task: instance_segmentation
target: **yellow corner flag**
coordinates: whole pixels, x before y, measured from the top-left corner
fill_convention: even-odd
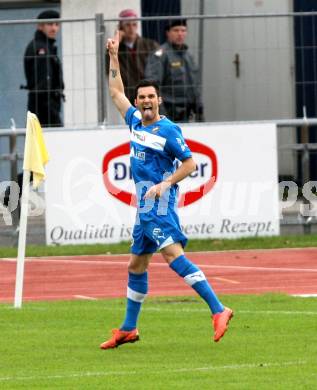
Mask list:
[[[27,121],[26,136],[24,154],[24,159],[23,170],[28,170],[33,172],[33,187],[37,188],[41,182],[45,179],[44,165],[49,161],[49,157],[44,140],[41,126],[39,121],[36,115],[28,111],[27,116]]]
[[[24,271],[25,255],[28,207],[30,187],[30,172],[33,172],[33,187],[37,188],[41,182],[45,177],[44,165],[48,162],[49,158],[45,144],[41,126],[36,115],[28,111],[27,118],[26,135],[24,153],[23,174],[23,178],[21,202],[21,210],[19,230],[18,250],[16,274],[16,278],[14,304],[14,308],[21,308],[22,306]]]

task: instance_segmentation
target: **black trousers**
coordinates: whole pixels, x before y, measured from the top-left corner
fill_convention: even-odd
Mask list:
[[[61,108],[61,97],[59,93],[41,93],[29,92],[28,101],[28,110],[37,115],[42,127],[59,127],[63,126],[60,114]]]

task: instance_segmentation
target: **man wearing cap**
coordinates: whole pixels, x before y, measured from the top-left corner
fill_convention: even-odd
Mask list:
[[[154,54],[149,57],[145,72],[145,78],[154,79],[160,84],[165,114],[174,121],[179,122],[187,122],[192,119],[196,121],[203,121],[203,106],[201,98],[199,70],[192,56],[188,51],[188,47],[185,43],[187,32],[187,19],[171,20],[166,28],[167,41]]]
[[[49,23],[48,22],[38,23],[34,38],[27,46],[24,57],[24,67],[27,84],[26,89],[29,89],[28,102],[28,110],[36,114],[42,126],[47,127],[62,126],[62,121],[60,116],[61,108],[61,100],[64,99],[63,91],[64,87],[61,62],[57,54],[56,37],[60,27],[58,22]],[[38,19],[59,19],[60,16],[58,12],[53,10],[46,10],[38,15]]]
[[[120,38],[119,51],[118,53],[122,79],[124,86],[126,95],[131,103],[134,104],[135,97],[134,92],[135,87],[139,82],[140,80],[144,79],[144,72],[148,56],[159,48],[159,44],[153,40],[141,37],[138,34],[138,23],[135,19],[139,17],[133,9],[124,9],[118,15],[121,20],[119,22],[118,29],[120,33]],[[109,55],[106,56],[107,72],[107,76],[109,73]]]

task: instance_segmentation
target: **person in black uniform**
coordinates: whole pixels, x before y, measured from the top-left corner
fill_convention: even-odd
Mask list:
[[[201,90],[200,71],[196,63],[185,42],[187,35],[187,19],[171,20],[166,27],[166,32],[167,40],[159,49],[149,56],[145,71],[145,77],[148,79],[153,79],[157,81],[161,87],[161,91],[163,102],[161,106],[162,113],[175,122],[187,122],[191,120],[200,121],[204,121],[204,112],[201,94]]]
[[[61,102],[64,97],[63,92],[64,86],[61,63],[57,55],[56,38],[59,31],[59,23],[54,22],[50,23],[39,23],[34,38],[28,45],[25,51],[24,60],[24,69],[27,82],[27,86],[21,86],[21,88],[25,88],[29,90],[28,99],[28,110],[37,115],[40,122],[43,127],[52,127],[63,126],[60,114],[61,110]],[[37,19],[59,19],[60,16],[58,12],[53,10],[46,10],[38,15]],[[8,207],[10,199],[10,185],[5,191],[3,205]],[[19,199],[21,198],[22,192],[23,172],[18,174],[18,184],[20,188]],[[18,207],[20,216],[20,201]]]
[[[51,23],[39,23],[34,38],[27,46],[24,57],[24,67],[27,84],[26,89],[29,89],[28,100],[28,110],[37,115],[40,122],[43,127],[50,127],[63,126],[60,113],[61,111],[61,102],[64,97],[63,93],[64,87],[61,62],[57,54],[56,37],[60,28],[59,23],[53,22]],[[58,19],[60,16],[58,12],[53,10],[46,10],[38,15],[38,19]]]

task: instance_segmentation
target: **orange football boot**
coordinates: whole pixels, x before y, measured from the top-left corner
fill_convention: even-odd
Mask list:
[[[225,307],[224,311],[220,313],[215,314],[212,316],[212,320],[214,329],[214,341],[217,342],[222,338],[227,330],[229,322],[233,316],[233,311],[229,308]]]
[[[112,332],[112,336],[111,338],[100,345],[100,348],[105,350],[106,349],[115,348],[122,344],[127,343],[133,343],[139,340],[139,334],[137,329],[131,330],[133,331],[125,331],[118,329],[113,329]]]

